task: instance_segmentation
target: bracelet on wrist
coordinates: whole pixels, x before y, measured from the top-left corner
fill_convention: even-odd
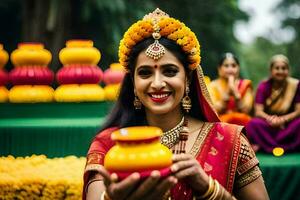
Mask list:
[[[213,194],[215,186],[215,183],[212,177],[210,175],[209,177],[209,186],[205,193],[201,195],[195,195],[195,198],[198,200],[205,199],[209,197]]]

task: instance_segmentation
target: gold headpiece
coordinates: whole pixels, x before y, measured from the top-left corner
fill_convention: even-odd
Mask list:
[[[160,37],[164,37],[171,40],[176,42],[188,56],[189,68],[192,70],[199,66],[201,58],[200,55],[200,46],[195,34],[183,23],[175,19],[170,17],[164,12],[157,8],[154,12],[150,13],[143,18],[143,20],[140,20],[132,25],[125,33],[123,38],[120,43],[119,50],[119,62],[129,71],[128,63],[129,59],[132,49],[135,45],[143,40],[152,36],[155,40],[154,43],[149,46],[146,51],[146,55],[154,59],[158,59],[164,55],[165,51],[164,47],[158,42]]]

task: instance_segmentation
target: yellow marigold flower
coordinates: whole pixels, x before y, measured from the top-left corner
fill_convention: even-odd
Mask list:
[[[128,70],[128,60],[133,46],[143,40],[147,38],[152,37],[152,33],[158,28],[160,35],[176,42],[188,56],[188,60],[190,69],[195,69],[200,63],[200,46],[195,34],[183,23],[176,19],[169,17],[165,14],[161,14],[155,15],[155,12],[154,15],[150,15],[139,21],[133,24],[125,33],[122,40],[120,41],[119,52],[118,50],[119,60],[120,64]]]

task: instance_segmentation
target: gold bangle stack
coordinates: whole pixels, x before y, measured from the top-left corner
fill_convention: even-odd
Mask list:
[[[209,177],[209,186],[206,192],[202,195],[196,197],[196,199],[205,199],[209,197],[213,194],[215,185],[214,180],[210,175]]]
[[[217,180],[214,180],[210,175],[209,177],[209,186],[207,190],[204,194],[200,196],[196,196],[196,199],[199,200],[216,200],[218,196],[220,191],[222,192],[222,187],[221,189],[220,185]]]
[[[217,197],[220,190],[220,186],[217,180],[214,180],[214,187],[213,192],[209,198],[206,200],[215,200]]]

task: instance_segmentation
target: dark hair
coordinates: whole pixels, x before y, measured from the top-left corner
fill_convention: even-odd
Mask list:
[[[224,61],[225,61],[225,59],[229,58],[233,58],[238,65],[240,65],[240,63],[238,59],[233,53],[228,52],[223,54],[222,54],[220,59],[218,63],[218,67],[222,66]]]
[[[145,116],[145,112],[144,108],[137,110],[135,109],[133,104],[134,98],[134,89],[133,84],[134,72],[137,59],[139,53],[146,49],[148,46],[154,42],[154,38],[147,38],[139,43],[133,47],[131,54],[129,58],[129,67],[130,73],[126,74],[123,80],[119,96],[112,111],[103,125],[101,130],[107,129],[107,128],[115,126],[122,128],[123,127],[142,125],[148,125]],[[187,55],[183,51],[180,46],[173,41],[162,37],[159,39],[159,43],[161,44],[175,55],[184,66],[188,78],[192,83],[191,72],[188,66],[188,62]],[[190,96],[192,100],[192,105],[196,105],[198,97],[196,92],[191,92]],[[191,115],[202,119],[202,117],[195,113],[191,110]],[[197,88],[190,88],[191,91],[195,91]],[[196,84],[190,84],[192,86]]]

